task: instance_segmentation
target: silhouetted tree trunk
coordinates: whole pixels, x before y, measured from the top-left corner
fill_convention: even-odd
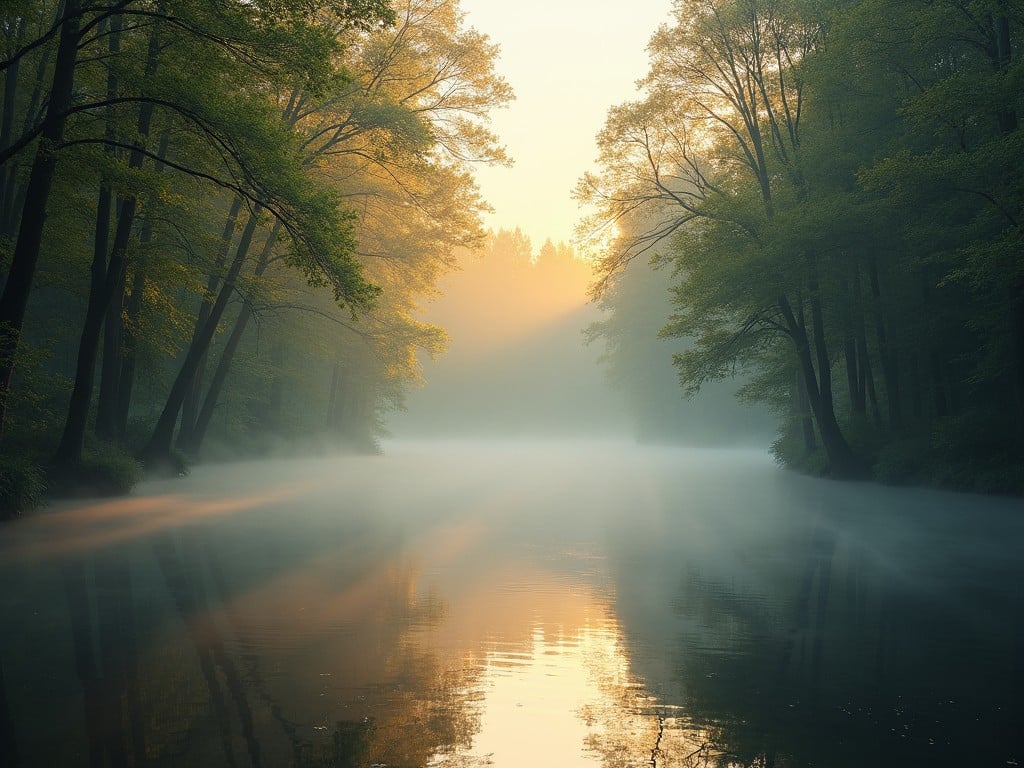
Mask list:
[[[817,440],[815,435],[813,419],[803,374],[798,370],[797,375],[798,385],[798,400],[800,408],[800,419],[805,449],[809,453],[817,449]]]
[[[135,379],[139,331],[142,321],[143,299],[145,289],[147,262],[147,250],[151,242],[153,233],[153,219],[151,211],[144,218],[139,237],[140,254],[134,263],[131,292],[126,306],[127,322],[122,329],[122,355],[117,392],[117,400],[115,418],[115,429],[117,438],[123,441],[126,437],[128,420],[130,412]],[[164,169],[164,165],[161,161],[167,155],[170,139],[170,128],[165,128],[160,138],[155,165],[155,171],[160,174]]]
[[[903,427],[903,420],[898,362],[894,353],[890,348],[886,328],[886,321],[882,307],[880,284],[876,258],[873,254],[868,257],[868,271],[871,290],[878,350],[888,406],[890,428],[895,432]]]
[[[67,110],[71,103],[80,32],[81,0],[66,0],[48,105],[25,193],[25,201],[7,279],[0,300],[0,435],[5,426],[16,353],[19,347],[26,309],[38,260],[48,203],[57,161],[56,149],[64,138]]]
[[[111,301],[105,321],[105,327],[100,389],[97,408],[96,433],[104,439],[111,439],[115,436],[114,413],[116,394],[112,380],[116,378],[120,352],[120,302]],[[105,278],[107,259],[112,197],[112,191],[107,180],[102,178],[98,200],[92,278],[94,282],[101,283]],[[108,47],[111,59],[115,61],[119,52],[120,18],[116,16],[111,19],[111,26],[108,36]],[[108,68],[107,89],[107,99],[112,100],[118,96],[118,83],[115,70],[112,65]],[[105,137],[113,143],[117,134],[112,110],[108,110]],[[115,155],[114,147],[110,145],[105,149],[109,154]],[[100,34],[104,32],[106,24],[100,24]]]
[[[123,285],[128,247],[134,222],[138,197],[133,194],[123,199],[120,206],[117,226],[108,264],[97,263],[95,256],[88,306],[80,340],[74,385],[63,434],[54,459],[56,465],[73,466],[80,462],[92,391],[96,360],[102,327],[107,308],[119,286]],[[150,35],[145,73],[148,80],[155,75],[159,50],[158,31],[154,28]],[[143,143],[149,134],[154,108],[154,104],[146,102],[140,106],[137,130],[140,139]],[[145,157],[139,144],[129,155],[128,167],[134,169],[141,168]]]
[[[14,728],[10,713],[7,697],[3,666],[0,660],[0,764],[14,768],[21,764],[17,748]]]
[[[250,302],[244,302],[235,321],[232,331],[225,345],[196,420],[191,442],[186,449],[196,455],[200,450],[229,371],[238,347],[252,316],[252,308]],[[270,234],[260,254],[253,274],[257,279],[263,275],[270,262],[270,256],[282,225],[278,222]]]
[[[863,375],[863,388],[867,395],[868,401],[871,407],[872,418],[876,427],[881,428],[882,420],[874,378],[874,372],[868,347],[865,329],[863,323],[860,327],[857,342],[858,355],[861,361],[860,369]]]
[[[1024,450],[1024,276],[1019,275],[1011,278],[1008,287],[1009,319],[1010,324],[1012,389],[1014,398],[1016,427],[1015,432],[1018,446]],[[1004,8],[1000,7],[1000,12],[993,17],[993,28],[995,47],[995,65],[998,71],[1005,72],[1013,61],[1013,50],[1009,19]],[[998,114],[999,131],[1005,135],[1018,130],[1018,116],[1012,105],[1007,105]]]
[[[15,156],[0,165],[0,179],[4,184],[0,197],[0,236],[13,240],[17,232],[17,225],[24,202],[27,187],[18,184],[19,156]],[[34,86],[23,119],[23,132],[26,132],[38,123],[39,117],[38,111],[42,98],[50,56],[40,54],[33,82]],[[11,69],[18,73],[20,60],[16,60],[8,70],[8,84],[16,85],[17,76],[11,80]],[[52,25],[60,24],[64,10],[58,2]],[[7,148],[0,142],[0,151]]]
[[[843,355],[849,401],[852,412],[862,416],[866,414],[866,398],[863,362],[857,352],[857,337],[863,322],[859,308],[860,297],[859,290],[852,292],[847,277],[843,274],[839,283],[842,306],[843,341]],[[858,268],[855,263],[851,268],[855,275]],[[841,265],[841,269],[847,265]]]
[[[208,321],[213,303],[213,297],[217,292],[243,202],[242,198],[236,195],[233,200],[221,236],[221,246],[207,282],[206,291],[200,303],[194,330],[194,336]],[[186,392],[182,407],[181,424],[177,440],[177,448],[194,453],[193,447],[196,443],[194,432],[197,422],[206,363],[206,353],[201,356],[192,380]]]
[[[0,116],[0,150],[4,150],[10,145],[16,114],[16,99],[19,82],[20,59],[14,61],[5,73],[3,101]],[[6,223],[6,212],[8,208],[8,196],[13,194],[13,181],[16,174],[16,162],[12,161],[0,165],[0,232],[4,235],[9,234],[2,228]],[[21,40],[27,24],[27,17],[22,17],[15,36],[15,40]],[[5,278],[0,275],[0,289]]]
[[[108,303],[103,323],[103,334],[102,353],[95,429],[97,436],[109,441],[117,440],[117,406],[119,395],[120,378],[123,359],[124,333],[123,313],[125,308],[126,263],[121,271],[117,283],[112,290],[112,295]]]
[[[828,457],[830,473],[837,477],[853,477],[862,474],[862,469],[842,434],[834,414],[831,389],[831,378],[824,342],[820,304],[812,298],[812,324],[819,366],[824,358],[826,368],[816,373],[808,336],[802,323],[798,323],[788,299],[782,295],[777,302],[786,323],[788,333],[795,346],[808,397],[822,443]]]
[[[189,387],[191,386],[201,358],[206,354],[220,320],[234,290],[236,281],[243,265],[256,228],[261,207],[256,205],[243,232],[227,274],[223,281],[206,323],[202,328],[197,328],[150,439],[141,452],[141,459],[150,464],[164,464],[169,462],[175,426]]]

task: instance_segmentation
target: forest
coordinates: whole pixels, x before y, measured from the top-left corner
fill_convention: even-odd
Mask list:
[[[466,255],[487,250],[486,210],[473,167],[511,162],[487,119],[514,97],[497,64],[500,49],[447,0],[7,0],[0,15],[2,98],[0,133],[0,496],[6,514],[35,507],[46,493],[125,492],[147,471],[184,473],[192,460],[266,453],[278,446],[378,451],[387,413],[401,408],[424,358],[445,350],[446,329],[419,319],[423,303]],[[732,392],[774,412],[779,434],[771,449],[780,463],[812,474],[1013,494],[1024,493],[1024,288],[1020,38],[1024,8],[1007,0],[697,0],[676,3],[648,45],[649,69],[634,100],[612,107],[597,138],[597,166],[581,177],[574,194],[582,209],[575,251],[594,256],[593,297],[605,315],[589,327],[643,439],[687,440],[716,430],[689,422],[677,399],[703,390],[719,400]],[[680,385],[673,393],[651,382],[672,362]]]
[[[444,0],[146,1],[5,1],[0,18],[3,102],[0,135],[0,429],[0,493],[9,512],[32,507],[44,492],[123,492],[147,468],[182,473],[192,458],[260,452],[281,441],[374,451],[384,411],[397,406],[419,375],[418,353],[437,354],[445,345],[444,331],[416,320],[416,305],[455,264],[455,249],[480,246],[482,199],[469,171],[474,163],[507,163],[502,147],[485,125],[488,112],[512,99],[511,89],[493,68],[496,46],[464,23],[457,5]]]
[[[614,371],[637,382],[635,328],[667,291],[672,302],[659,323],[661,337],[675,342],[674,362],[682,388],[692,394],[710,382],[739,376],[741,397],[771,406],[781,427],[772,451],[782,464],[816,474],[1012,494],[1024,492],[1024,266],[1021,218],[1024,213],[1021,40],[1024,5],[1004,0],[825,0],[696,0],[673,3],[672,17],[649,40],[649,68],[637,99],[612,107],[599,137],[600,169],[582,177],[575,194],[591,211],[579,229],[600,254],[595,294],[609,314],[594,332],[605,339]]]

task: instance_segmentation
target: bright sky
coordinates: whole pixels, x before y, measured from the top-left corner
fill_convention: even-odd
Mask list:
[[[578,178],[593,166],[596,155],[595,136],[602,126],[609,107],[635,97],[635,82],[647,73],[646,43],[659,24],[668,20],[672,0],[521,0],[509,3],[496,0],[461,0],[467,24],[489,35],[502,48],[497,68],[517,93],[510,108],[494,112],[492,126],[516,162],[512,168],[478,168],[478,179],[484,197],[495,209],[486,222],[490,227],[511,229],[518,225],[530,237],[536,252],[546,239],[570,241],[579,212],[570,194]]]

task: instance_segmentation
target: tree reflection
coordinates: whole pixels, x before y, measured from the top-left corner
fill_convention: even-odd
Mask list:
[[[685,716],[669,718],[652,705],[648,711],[660,721],[658,739],[650,765],[781,766],[875,766],[1008,764],[1022,754],[1017,727],[1024,717],[1020,701],[1019,636],[993,628],[1019,626],[1021,596],[1008,586],[1020,582],[1021,573],[974,563],[973,579],[946,572],[950,565],[940,550],[903,551],[897,559],[874,550],[874,540],[826,521],[787,532],[784,549],[760,548],[741,541],[742,558],[685,544],[683,553],[666,551],[645,571],[620,570],[621,592],[631,596],[652,582],[630,583],[659,568],[679,575],[671,594],[649,595],[647,613],[625,611],[626,631],[637,645],[655,644],[673,661],[666,667],[638,657],[633,670],[649,687],[663,689],[659,702],[679,704]],[[671,744],[668,733],[677,732],[690,743]],[[997,604],[1006,612],[999,621],[992,611]],[[649,610],[660,606],[673,608],[660,615]],[[626,765],[608,757],[606,765]]]
[[[7,694],[3,663],[0,658],[0,764],[14,768],[20,765],[14,728],[7,699]]]
[[[3,652],[34,663],[20,665],[13,681],[0,663],[0,766],[20,765],[297,767],[330,766],[424,766],[467,749],[479,725],[475,670],[459,656],[447,656],[431,645],[447,610],[439,594],[419,591],[420,567],[403,552],[403,541],[387,529],[355,526],[330,518],[323,528],[247,540],[242,558],[223,528],[202,527],[160,531],[151,539],[84,552],[73,551],[41,564],[19,583],[18,602],[5,605],[5,617],[34,623],[30,632],[7,632]],[[266,558],[249,554],[266,546]]]
[[[82,558],[74,558],[62,566],[62,575],[71,628],[76,674],[82,686],[89,766],[127,766],[130,758],[135,765],[142,764],[145,753],[145,743],[139,703],[138,667],[131,571],[124,557],[111,554],[103,558],[90,557],[93,580],[88,579],[89,565]]]

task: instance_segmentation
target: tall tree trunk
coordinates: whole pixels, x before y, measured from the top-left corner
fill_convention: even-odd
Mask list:
[[[890,428],[894,431],[899,431],[903,425],[902,405],[898,363],[895,354],[889,345],[885,317],[883,312],[879,277],[876,258],[873,254],[868,257],[868,269],[872,298],[876,335],[888,408]]]
[[[805,451],[809,454],[813,452],[817,446],[812,415],[803,372],[798,368],[796,372],[794,389],[796,414],[800,425]]]
[[[816,373],[809,340],[805,328],[796,319],[789,301],[785,296],[779,296],[778,305],[785,320],[790,337],[795,345],[810,404],[829,463],[829,471],[835,477],[855,477],[862,474],[862,469],[842,434],[832,409],[830,384],[822,385]],[[830,373],[826,371],[821,374],[825,382],[830,382]],[[812,305],[812,325],[815,310]],[[820,333],[817,327],[813,333]]]
[[[236,352],[252,314],[251,303],[245,302],[242,306],[231,333],[226,343],[198,414],[191,442],[186,448],[195,456],[199,453]],[[269,235],[258,258],[257,264],[253,274],[257,279],[263,275],[270,262],[270,257],[281,227],[278,221]]]
[[[18,185],[17,180],[20,164],[16,156],[5,163],[7,174],[0,200],[4,200],[0,210],[0,237],[14,239],[17,229],[17,224],[24,201],[26,189]],[[39,122],[37,112],[41,101],[49,60],[48,55],[40,55],[35,74],[34,86],[23,120],[23,131],[27,132]],[[60,24],[63,10],[58,2],[53,23],[55,25]],[[0,180],[4,177],[0,172]]]
[[[114,415],[114,435],[117,441],[124,443],[127,438],[128,424],[133,396],[140,335],[139,330],[143,312],[143,299],[146,282],[147,258],[141,255],[133,265],[131,290],[125,309],[127,322],[122,325],[122,358],[118,374],[117,397]],[[140,233],[140,246],[145,247],[150,242],[152,229],[152,219],[146,219]]]
[[[115,429],[117,438],[122,441],[126,439],[128,422],[133,394],[138,350],[139,331],[141,327],[148,255],[147,251],[152,239],[153,231],[153,218],[151,210],[144,218],[139,235],[139,255],[133,266],[131,292],[126,307],[127,323],[123,325],[123,352],[117,390],[117,401],[115,417]],[[161,174],[165,167],[162,161],[166,156],[170,140],[170,128],[165,128],[160,137],[154,171]]]
[[[862,416],[866,415],[866,395],[863,385],[864,376],[856,346],[856,336],[859,317],[856,308],[860,296],[851,294],[849,280],[845,274],[840,277],[839,285],[842,308],[841,316],[843,336],[843,356],[849,402],[853,413]],[[856,273],[857,267],[854,263],[852,271]],[[840,268],[845,269],[848,264],[842,264]]]
[[[862,374],[856,350],[855,338],[852,332],[848,329],[844,331],[843,346],[844,366],[846,374],[848,394],[852,412],[863,416],[866,412],[865,394],[861,388]]]
[[[25,204],[8,275],[0,301],[0,435],[5,426],[16,353],[20,345],[25,313],[38,260],[47,208],[57,161],[57,148],[64,138],[67,110],[71,103],[80,32],[80,18],[81,0],[66,0],[48,106],[25,194]]]
[[[1009,313],[1009,331],[1011,343],[1011,370],[1016,442],[1020,449],[1024,451],[1024,276],[1018,275],[1011,278],[1008,287]],[[1013,51],[1009,20],[1004,8],[1000,7],[1000,12],[993,19],[993,27],[995,46],[995,65],[998,71],[1005,72],[1013,62]],[[1018,130],[1018,117],[1013,107],[1008,105],[998,113],[1000,132],[1005,135]]]
[[[201,359],[207,352],[221,318],[234,290],[235,284],[244,262],[257,224],[260,206],[256,206],[243,232],[227,274],[222,283],[216,299],[211,308],[207,323],[196,332],[173,384],[167,400],[148,443],[141,452],[141,459],[152,465],[169,463],[175,425],[188,389],[192,384]]]
[[[2,660],[0,660],[0,763],[11,768],[16,768],[21,764],[17,746],[15,731],[10,712],[4,677],[4,670]]]
[[[864,309],[864,298],[862,289],[860,265],[856,264],[853,271],[853,292],[855,297],[853,307],[853,321],[855,332],[855,344],[858,363],[858,376],[857,387],[860,397],[861,413],[866,415],[868,402],[872,405],[874,419],[876,426],[880,426],[880,419],[869,351],[866,338],[866,321]]]
[[[1012,61],[1012,42],[1008,15],[1001,13],[993,17],[993,34],[995,45],[995,59],[994,63],[998,71],[1003,72],[1008,68]],[[1005,106],[997,115],[1000,131],[1005,134],[1016,130],[1018,126],[1018,120],[1016,112],[1011,106]]]
[[[858,355],[861,361],[860,368],[863,374],[863,388],[867,395],[868,402],[870,403],[873,422],[878,429],[882,427],[882,419],[875,385],[873,368],[871,362],[864,325],[861,324],[857,340]]]
[[[13,127],[16,115],[17,91],[19,80],[20,59],[13,62],[8,68],[5,77],[2,111],[0,115],[0,151],[7,149],[11,142]],[[8,206],[8,195],[13,195],[13,183],[9,189],[8,181],[9,177],[13,180],[17,170],[17,164],[13,157],[9,163],[0,164],[0,228],[3,224]],[[20,22],[16,36],[16,40],[20,40],[23,35],[28,20],[24,16]],[[5,276],[0,276],[0,291],[5,280]]]
[[[100,368],[100,376],[95,429],[98,437],[111,441],[117,439],[117,404],[119,397],[120,374],[123,361],[123,314],[125,307],[126,271],[122,269],[117,284],[113,287],[111,299],[108,303],[103,323],[103,350]]]
[[[80,462],[92,393],[95,368],[105,313],[115,288],[121,281],[124,268],[123,255],[118,255],[118,249],[127,246],[134,217],[134,199],[130,198],[122,207],[114,242],[114,251],[108,265],[105,259],[94,259],[89,299],[80,339],[77,358],[75,379],[62,437],[54,458],[54,464],[66,467],[74,467]]]
[[[233,200],[222,232],[220,248],[212,270],[209,275],[205,293],[201,300],[193,333],[194,337],[207,323],[213,303],[212,297],[216,295],[243,202],[242,198],[236,194]],[[200,406],[200,400],[206,364],[206,353],[200,359],[182,405],[181,425],[177,441],[177,448],[192,453],[195,440],[194,434]]]
[[[835,416],[831,368],[831,361],[828,353],[820,295],[817,259],[814,254],[808,254],[810,303],[811,309],[811,324],[817,363],[819,411],[817,415],[822,442],[829,456],[830,472],[839,477],[851,477],[863,474],[863,469],[842,434]],[[808,382],[810,390],[811,378]]]
[[[92,286],[79,346],[75,380],[63,433],[54,460],[56,464],[72,468],[80,462],[93,386],[96,360],[104,317],[118,287],[123,285],[128,248],[134,223],[138,197],[134,194],[123,199],[120,208],[115,236],[105,273],[101,265],[94,265]],[[140,105],[137,131],[140,142],[145,142],[149,135],[154,107],[150,102]],[[148,80],[155,75],[159,49],[158,29],[154,28],[150,35],[145,73]],[[145,158],[141,144],[137,144],[129,155],[128,168],[141,169]]]
[[[104,338],[100,390],[97,409],[96,426],[97,436],[109,440],[116,436],[114,421],[114,409],[116,402],[116,394],[111,379],[116,378],[120,354],[121,302],[111,300],[104,324]],[[103,283],[107,261],[112,191],[107,180],[102,179],[97,214],[94,256],[93,280]],[[115,16],[112,20],[108,38],[108,47],[112,62],[116,61],[120,48],[120,17]],[[107,98],[112,101],[118,97],[118,83],[115,69],[110,65],[107,80]],[[110,142],[116,141],[117,133],[112,111],[108,111],[105,135]],[[111,144],[106,150],[112,157],[116,154]],[[105,30],[105,23],[100,28],[101,35]],[[123,277],[120,288],[123,293]]]

